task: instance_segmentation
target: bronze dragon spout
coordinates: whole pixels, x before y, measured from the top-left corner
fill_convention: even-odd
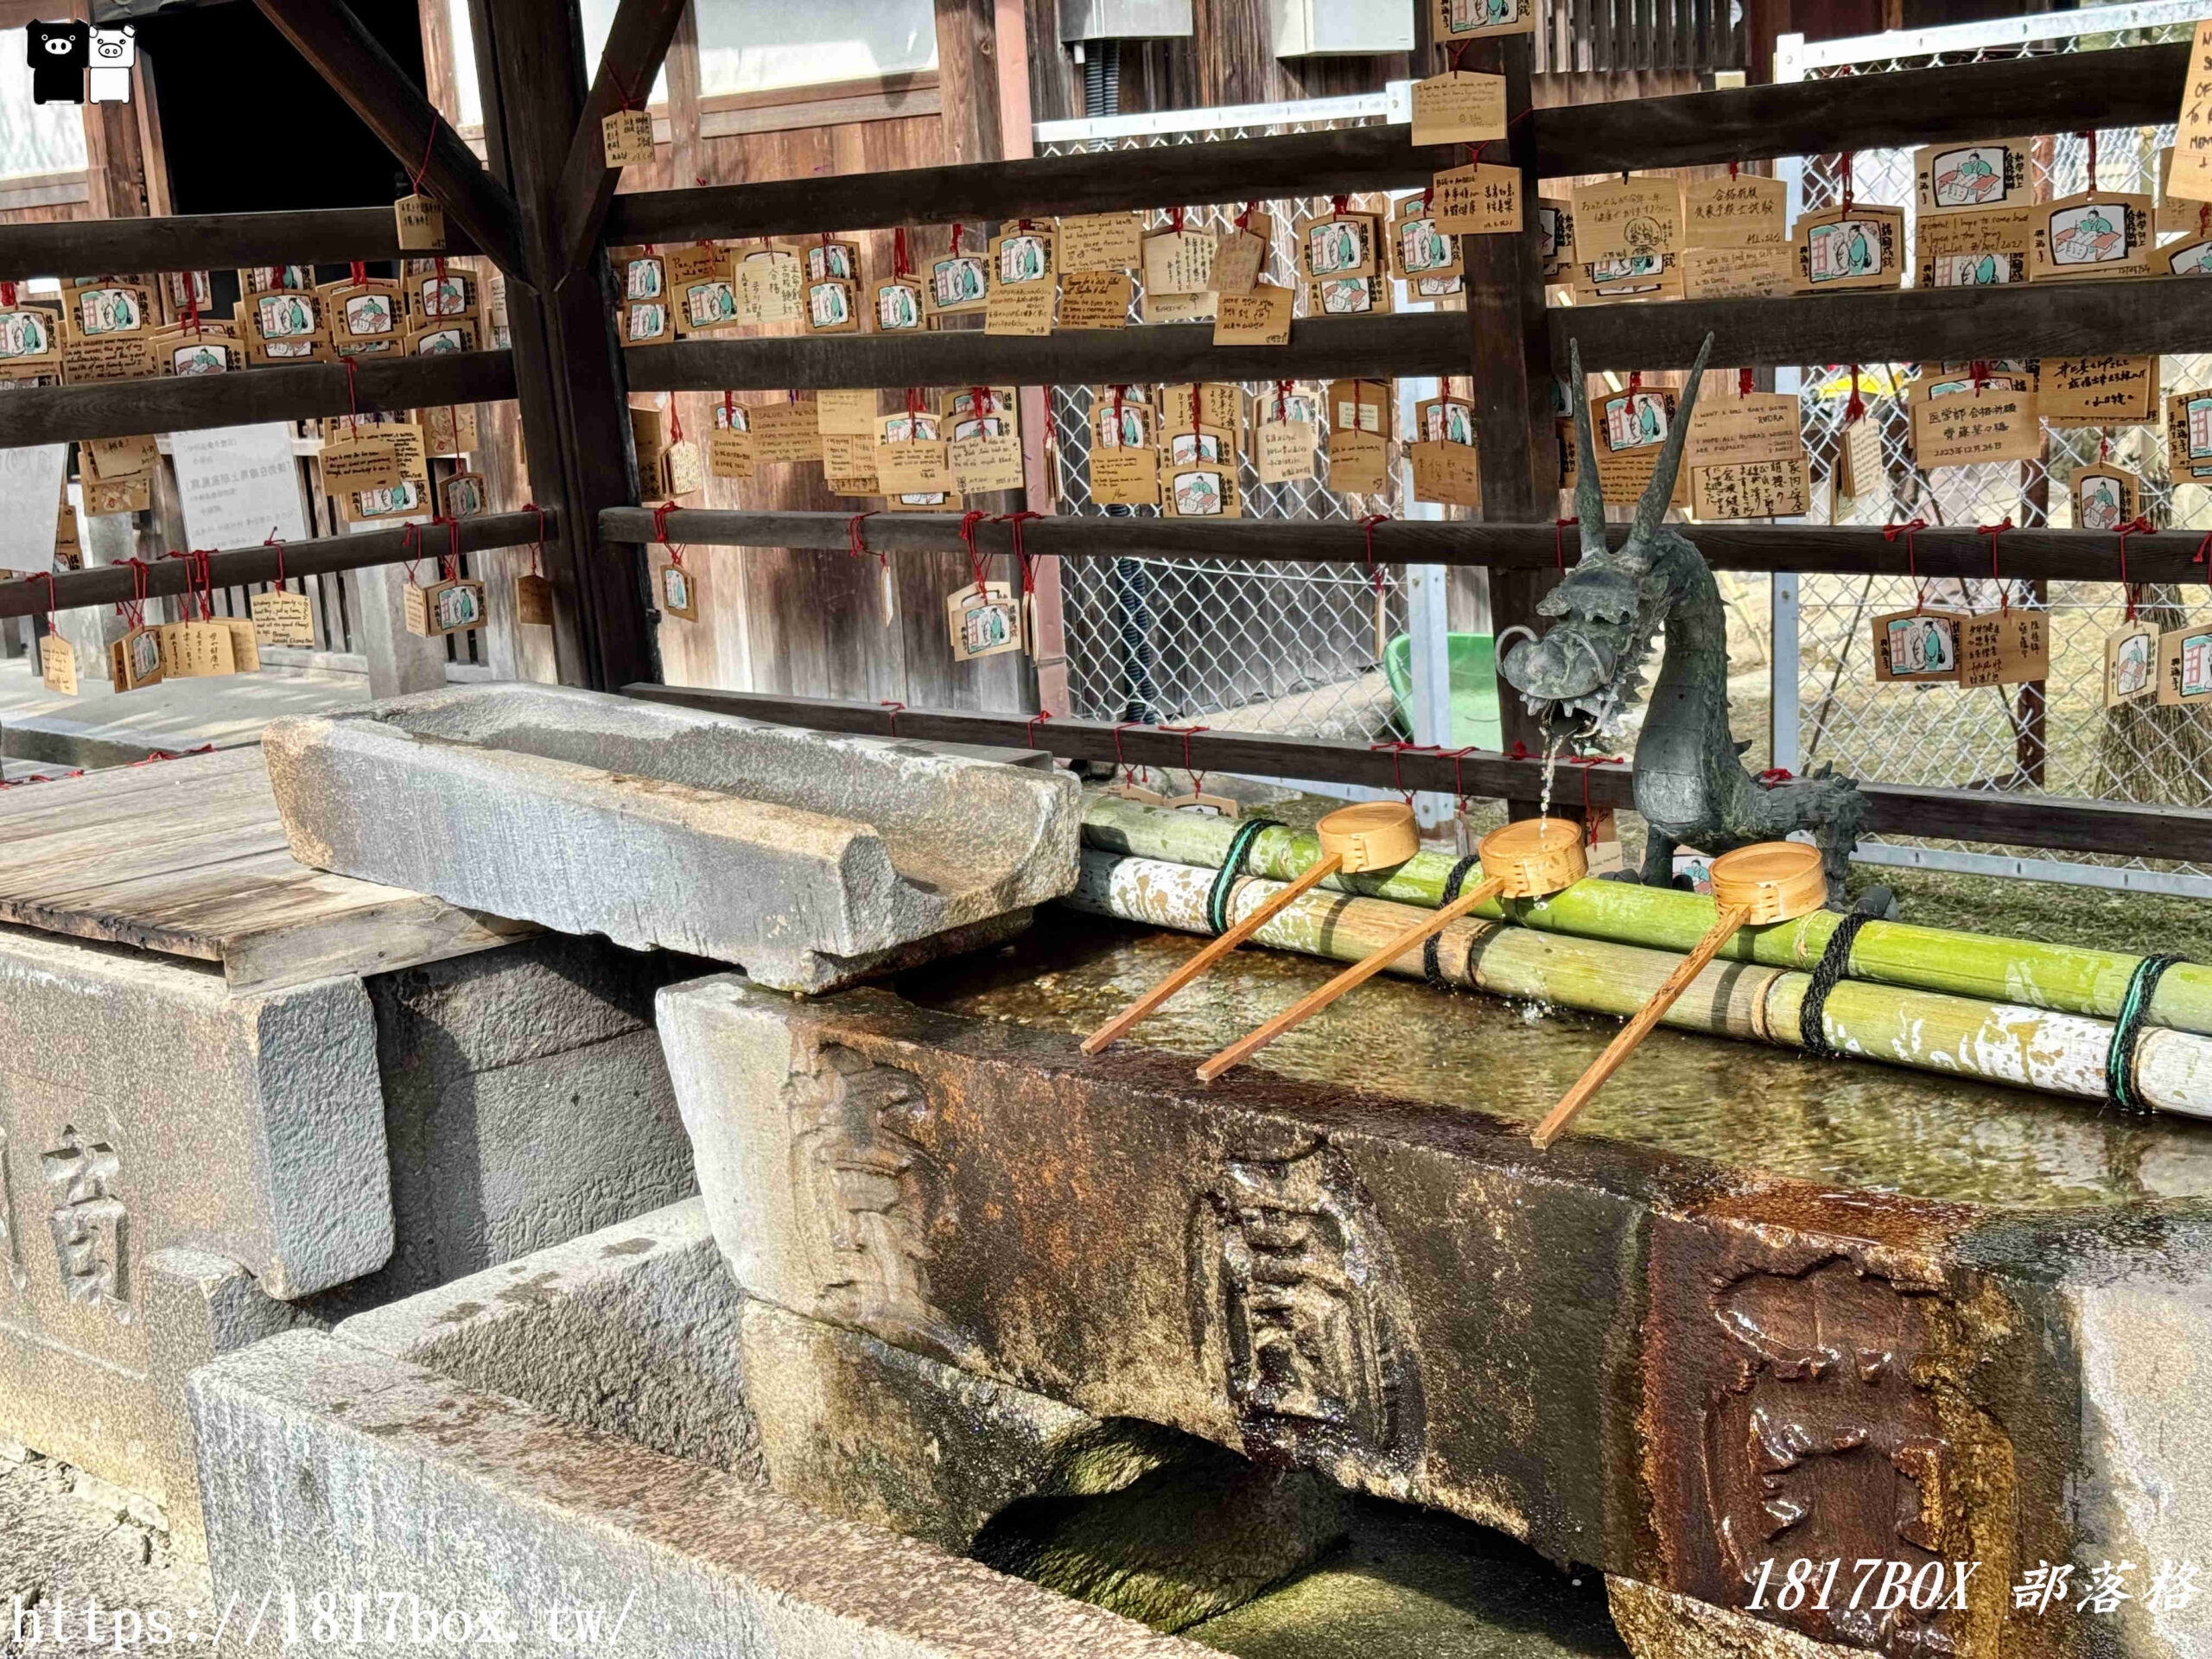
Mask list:
[[[1644,692],[1641,677],[1656,644],[1662,658],[1634,756],[1634,803],[1649,830],[1642,879],[1648,886],[1672,885],[1674,853],[1679,844],[1713,855],[1806,830],[1821,851],[1831,907],[1844,907],[1846,874],[1868,808],[1854,781],[1828,772],[1766,785],[1745,771],[1728,721],[1726,615],[1712,572],[1694,544],[1664,523],[1712,338],[1707,335],[1624,542],[1617,550],[1608,544],[1588,400],[1577,346],[1570,346],[1578,453],[1577,505],[1582,550],[1579,561],[1537,608],[1555,622],[1541,638],[1518,628],[1498,637],[1500,671],[1547,731],[1578,740],[1607,728]]]

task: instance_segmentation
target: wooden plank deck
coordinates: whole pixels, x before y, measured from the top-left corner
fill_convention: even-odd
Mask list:
[[[0,793],[0,923],[218,964],[232,991],[264,990],[334,974],[381,972],[497,946],[535,928],[454,907],[434,898],[316,870],[296,862],[288,848],[257,745],[6,790]]]

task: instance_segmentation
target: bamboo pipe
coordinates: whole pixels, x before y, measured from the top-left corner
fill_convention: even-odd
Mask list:
[[[1364,803],[1332,811],[1316,825],[1324,855],[1296,879],[1241,920],[1212,940],[1141,997],[1086,1038],[1081,1045],[1084,1052],[1096,1054],[1121,1037],[1259,930],[1269,918],[1331,874],[1400,865],[1419,850],[1419,831],[1410,808],[1398,803]]]
[[[1829,1045],[1854,1058],[1904,1067],[1945,1079],[1966,1077],[2100,1105],[2105,1101],[2105,1064],[2113,1035],[2111,1022],[1990,999],[1844,980],[1828,995],[1823,1023]],[[1627,1019],[1677,964],[1674,952],[1542,931],[1470,916],[1447,926],[1437,967],[1446,983],[1493,995]],[[1071,909],[1162,928],[1211,933],[1205,911],[1214,871],[1085,847],[1077,889],[1057,902]],[[1677,1030],[1799,1048],[1808,974],[1779,968],[1713,965],[1661,1021]],[[1255,944],[1348,963],[1411,923],[1417,906],[1318,890],[1284,908],[1255,936]],[[2156,1110],[2212,1120],[2212,1038],[2156,1026],[2145,1028],[2135,1052],[2136,1091]],[[1403,956],[1386,971],[1419,980],[1426,966],[1420,952]],[[1239,892],[1255,904],[1268,895],[1267,883],[1251,880]],[[1792,931],[1787,924],[1742,938]],[[1710,923],[1710,902],[1693,899]],[[1573,892],[1619,884],[1586,882]]]
[[[1486,879],[1457,899],[1403,929],[1361,961],[1196,1068],[1198,1077],[1207,1084],[1337,1000],[1482,904],[1499,896],[1535,897],[1580,880],[1587,868],[1580,824],[1547,817],[1512,823],[1486,836],[1479,849]]]
[[[1552,1144],[1674,1005],[1722,946],[1748,923],[1783,921],[1819,907],[1827,892],[1819,850],[1802,842],[1774,842],[1739,849],[1713,861],[1711,878],[1718,912],[1713,925],[1531,1135],[1533,1143],[1540,1151]]]
[[[1877,920],[1863,926],[1853,943],[1848,970],[1852,979],[2107,1020],[2115,1018],[2140,957],[2133,954]],[[1588,880],[1541,901],[1486,906],[1476,912],[1491,920],[1503,916],[1537,931],[1680,952],[1692,947],[1711,922],[1712,908],[1697,895],[1628,882]],[[1217,866],[1233,826],[1192,814],[1167,814],[1090,795],[1084,804],[1084,839],[1091,847],[1148,859]],[[1821,909],[1783,925],[1745,931],[1723,948],[1719,958],[1805,971],[1818,962],[1840,916]],[[2147,1016],[2152,1026],[2212,1035],[2212,966],[2176,963],[2159,981]],[[1425,851],[1385,875],[1353,880],[1332,877],[1323,887],[1427,908],[1437,905],[1452,859]],[[1313,837],[1284,829],[1267,830],[1251,845],[1247,862],[1255,876],[1281,882],[1305,869],[1315,855]]]

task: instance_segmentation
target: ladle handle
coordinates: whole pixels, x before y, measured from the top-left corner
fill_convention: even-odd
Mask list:
[[[1676,968],[1533,1133],[1531,1141],[1538,1149],[1546,1148],[1556,1139],[1686,990],[1717,952],[1750,919],[1750,907],[1738,906],[1721,910],[1713,927]]]
[[[1505,881],[1488,879],[1405,931],[1241,1039],[1220,1052],[1198,1067],[1198,1076],[1207,1084],[1385,968],[1407,951],[1503,891]]]
[[[1288,904],[1342,868],[1343,855],[1333,853],[1319,859],[1229,929],[1209,942],[1147,994],[1093,1033],[1081,1046],[1085,1053],[1096,1053],[1119,1039],[1179,991],[1249,938]]]

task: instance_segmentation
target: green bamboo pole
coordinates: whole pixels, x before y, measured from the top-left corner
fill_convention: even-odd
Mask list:
[[[1852,978],[2103,1019],[2115,1018],[2139,957],[2135,955],[1876,921],[1863,927],[1853,942],[1849,967]],[[1476,913],[1490,920],[1505,918],[1541,931],[1687,953],[1711,922],[1711,904],[1695,894],[1593,878],[1542,900],[1486,903]],[[1193,812],[1150,807],[1096,791],[1085,797],[1084,837],[1088,845],[1138,856],[1216,868],[1226,855],[1235,821]],[[1777,927],[1741,933],[1720,951],[1723,959],[1810,969],[1842,918],[1823,910]],[[1325,887],[1434,908],[1453,859],[1425,851],[1388,874],[1329,877]],[[2148,1015],[2151,1024],[2212,1035],[2212,968],[2182,963],[2161,977]],[[1271,880],[1288,880],[1319,856],[1315,837],[1279,828],[1262,832],[1247,855],[1247,869]]]
[[[1821,1026],[1832,1046],[1847,1054],[1946,1076],[1962,1076],[2102,1103],[2111,1024],[2083,1016],[1946,993],[1844,981],[1832,990]],[[1448,925],[1440,937],[1439,967],[1446,982],[1489,993],[1624,1018],[1639,1008],[1679,963],[1680,953],[1468,918]],[[1080,911],[1204,934],[1212,871],[1187,863],[1135,857],[1086,846],[1077,889],[1061,902]],[[1802,1047],[1800,1013],[1810,976],[1778,967],[1712,964],[1663,1018],[1676,1028]],[[1294,900],[1253,936],[1257,943],[1338,961],[1359,961],[1404,927],[1425,906],[1314,891]],[[2135,1090],[2145,1103],[2169,1112],[2212,1119],[2212,1039],[2155,1026],[2142,1032],[2135,1053]],[[1229,908],[1232,922],[1270,896],[1280,883],[1249,877],[1238,883]],[[1405,952],[1387,971],[1417,979],[1424,974],[1422,951]],[[1708,926],[1715,912],[1710,899],[1675,895],[1702,909]]]

